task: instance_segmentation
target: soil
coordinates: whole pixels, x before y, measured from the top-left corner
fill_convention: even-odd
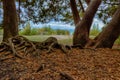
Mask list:
[[[0,64],[0,80],[120,80],[120,50],[114,49],[82,49],[74,48],[76,49],[72,49],[69,53],[64,53],[60,50],[59,49],[55,49],[55,51],[51,53],[47,54],[46,51],[41,51],[39,55],[34,56],[29,53],[29,54],[22,59],[15,57],[12,54],[8,55],[7,54],[8,53],[7,51],[5,52],[1,52],[0,54],[0,58],[5,58],[3,57],[7,55],[8,59],[7,59],[3,61],[1,59]],[[24,54],[25,53],[19,52],[19,55],[23,56]],[[2,55],[5,54],[6,54],[4,56]]]

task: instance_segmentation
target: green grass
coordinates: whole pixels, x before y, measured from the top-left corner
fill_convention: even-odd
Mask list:
[[[115,42],[115,44],[120,44],[120,36]]]
[[[36,35],[32,36],[24,36],[28,39],[34,41],[40,41],[40,42],[45,40],[45,38],[46,40],[48,36]]]
[[[90,31],[90,35],[93,36],[97,36],[99,34],[101,30],[100,30],[98,25],[94,25],[92,29]]]
[[[0,29],[0,35],[3,35],[3,29]]]
[[[63,40],[58,40],[58,42],[66,45],[72,45],[72,39],[61,39]]]
[[[51,36],[49,35],[35,35],[33,36],[24,36],[26,37],[30,40],[35,41],[40,41],[41,42],[45,40],[49,37]],[[63,39],[58,39],[59,43],[72,45],[72,37],[68,38],[70,37]],[[115,42],[115,44],[120,44],[120,36]],[[91,36],[92,40],[94,37],[95,36]],[[64,36],[63,35],[63,37],[64,37]]]
[[[58,42],[63,44],[72,45],[72,36],[68,37],[70,36],[62,35],[62,37],[63,38],[59,38],[61,35],[34,35],[30,36],[24,36],[29,39],[29,40],[42,42],[43,41],[47,39],[48,37],[53,36],[57,36]],[[120,36],[115,42],[115,44],[120,44]],[[3,36],[1,34],[0,37],[0,43],[2,40]],[[95,36],[91,36],[91,37],[93,40]]]
[[[41,42],[45,40],[49,37],[51,36],[49,35],[36,35],[32,36],[25,36],[26,38],[32,41],[37,41]],[[62,36],[61,40],[59,37],[61,36],[57,35],[53,35],[58,37],[56,37],[58,40],[58,42],[63,44],[70,45],[72,44],[72,37],[62,35]],[[63,38],[65,39],[62,39]]]

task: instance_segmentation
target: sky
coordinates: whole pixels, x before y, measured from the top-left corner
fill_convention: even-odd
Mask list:
[[[72,34],[75,28],[75,26],[67,23],[68,24],[61,22],[48,22],[50,23],[43,24],[39,23],[41,24],[33,24],[32,22],[31,26],[33,27],[40,28],[45,26],[49,26],[53,29],[56,29],[69,30]],[[98,24],[99,28],[99,29],[103,29],[102,28],[104,25],[104,23],[100,20],[98,18],[94,18],[93,23],[91,28],[92,28],[94,24]]]
[[[75,26],[68,23],[67,24],[63,22],[59,22],[51,21],[51,22],[43,24],[39,23],[40,24],[35,24],[31,22],[31,26],[34,27],[40,28],[45,26],[49,26],[54,29],[59,29],[72,31],[73,32],[75,28]],[[98,24],[100,30],[104,25],[104,23],[100,20],[98,18],[94,18],[94,20],[92,26],[95,24]],[[0,18],[2,17],[1,15]],[[0,21],[2,20],[1,18]],[[3,12],[2,11],[2,13],[3,13]]]

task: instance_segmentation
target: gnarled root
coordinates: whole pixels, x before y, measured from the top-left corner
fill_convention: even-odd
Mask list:
[[[9,41],[9,45],[12,51],[14,56],[19,58],[22,59],[23,57],[18,54],[15,48],[15,46],[13,42],[12,43],[12,38],[9,38],[8,41]]]
[[[8,39],[8,43],[3,42],[2,44],[1,42],[0,48],[0,52],[2,52],[6,50],[8,51],[12,51],[10,52],[14,55],[13,56],[21,59],[25,58],[20,55],[19,54],[20,51],[23,51],[25,53],[24,56],[28,56],[26,55],[31,54],[34,56],[39,55],[41,51],[42,50],[46,49],[47,51],[47,53],[53,52],[55,48],[60,49],[65,53],[68,53],[68,49],[69,50],[72,48],[70,46],[66,46],[58,43],[57,39],[54,37],[50,37],[44,41],[43,42],[39,42],[31,41],[26,38],[22,36],[16,36]]]

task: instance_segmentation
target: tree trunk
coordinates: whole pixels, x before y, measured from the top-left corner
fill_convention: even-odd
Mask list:
[[[83,5],[81,1],[82,0],[79,0],[79,3],[83,13],[85,12]]]
[[[89,40],[89,33],[92,22],[95,14],[101,2],[101,0],[92,0],[89,5],[86,11],[85,12],[85,13],[82,20],[77,24],[75,30],[73,38],[73,45],[82,44],[80,45],[84,47]]]
[[[113,45],[116,39],[119,37],[120,33],[120,6],[119,6],[117,11],[115,13],[111,21],[110,22],[105,28],[95,39],[96,42],[95,42],[93,47],[96,48],[112,48]]]
[[[85,1],[87,4],[88,6],[91,0],[85,0]]]
[[[77,6],[75,0],[70,0],[71,9],[73,14],[73,17],[75,25],[80,21],[80,18],[79,13],[77,9]]]
[[[18,25],[17,14],[16,9],[15,2],[16,1],[12,0],[7,1],[9,0],[3,0],[3,4],[4,14],[3,27],[4,31],[3,36],[3,41],[6,42],[7,42],[8,38],[18,35]]]

